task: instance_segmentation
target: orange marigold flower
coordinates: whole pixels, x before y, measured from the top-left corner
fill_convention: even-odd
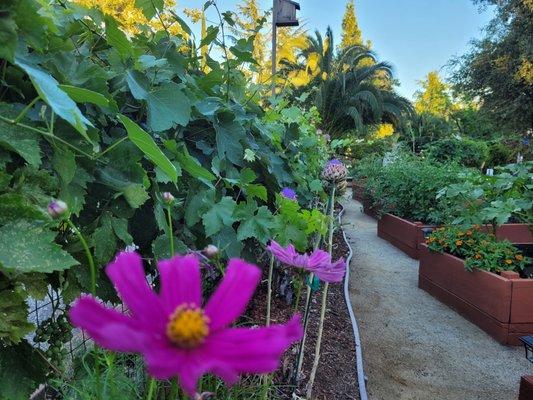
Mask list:
[[[473,234],[471,230],[467,230],[466,233],[467,236],[471,236]]]
[[[510,259],[506,259],[505,262],[505,263],[509,265],[513,263],[514,262]]]
[[[455,244],[458,246],[461,246],[463,243],[463,241],[461,240],[456,240]]]
[[[523,260],[523,256],[519,254],[515,256],[515,259],[519,261],[522,261]]]
[[[476,259],[481,259],[482,257],[483,256],[479,253],[478,252],[475,256]]]

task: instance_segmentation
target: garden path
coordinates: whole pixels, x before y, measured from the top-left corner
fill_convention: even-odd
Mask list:
[[[370,400],[517,400],[520,375],[533,373],[533,365],[528,362],[521,347],[509,347],[501,345],[477,327],[417,287],[418,275],[418,261],[412,259],[376,235],[376,221],[362,212],[360,203],[347,198],[343,202],[346,209],[343,220],[346,235],[354,253],[351,264],[350,296],[361,335],[365,374],[368,378],[367,391]]]

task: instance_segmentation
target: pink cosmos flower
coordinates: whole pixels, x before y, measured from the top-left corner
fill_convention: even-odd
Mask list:
[[[341,282],[345,274],[346,266],[344,259],[340,259],[332,264],[331,256],[328,252],[318,249],[309,254],[301,254],[296,251],[293,245],[289,245],[285,248],[275,241],[271,239],[270,244],[267,248],[279,261],[287,265],[308,270],[312,272],[322,280],[326,282]]]
[[[292,342],[300,340],[303,334],[299,316],[295,316],[286,324],[254,329],[248,328],[230,328],[231,324],[243,313],[260,279],[261,273],[257,267],[238,259],[230,259],[224,279],[206,304],[202,304],[201,276],[199,262],[195,255],[179,256],[158,263],[161,281],[161,290],[156,294],[146,281],[141,259],[139,254],[122,252],[107,268],[106,272],[129,311],[127,315],[105,306],[89,295],[80,297],[69,311],[72,324],[83,329],[102,347],[118,352],[136,352],[142,354],[150,374],[159,379],[167,379],[179,375],[181,387],[192,397],[195,393],[198,379],[205,373],[213,373],[220,377],[229,385],[234,384],[242,373],[270,373],[278,368],[280,357]]]

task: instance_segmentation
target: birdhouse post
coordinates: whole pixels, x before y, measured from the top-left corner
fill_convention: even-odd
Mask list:
[[[272,95],[275,96],[275,83],[277,64],[277,27],[296,26],[300,25],[296,16],[296,10],[300,10],[300,4],[291,0],[273,0],[272,21]]]

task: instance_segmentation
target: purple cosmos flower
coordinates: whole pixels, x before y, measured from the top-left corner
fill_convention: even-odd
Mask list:
[[[326,282],[341,282],[345,274],[346,264],[342,258],[332,264],[331,256],[328,252],[318,249],[309,254],[301,254],[296,251],[293,245],[289,245],[285,248],[275,241],[271,239],[270,244],[267,248],[278,260],[284,264],[298,268],[302,268],[314,273],[319,278]]]
[[[107,266],[106,272],[129,311],[126,315],[105,306],[89,295],[80,297],[69,311],[72,324],[87,331],[97,344],[113,351],[142,353],[149,373],[156,378],[164,380],[179,375],[181,387],[192,397],[195,393],[197,381],[205,373],[217,374],[229,385],[234,384],[242,373],[270,373],[278,368],[280,357],[291,343],[301,339],[303,333],[299,317],[295,316],[286,324],[254,329],[246,328],[231,328],[230,324],[242,314],[260,279],[261,273],[257,267],[238,259],[230,260],[222,282],[206,304],[202,304],[201,276],[199,262],[195,255],[179,256],[158,263],[161,280],[161,289],[158,294],[153,291],[146,280],[140,256],[135,253],[120,253],[114,262]]]
[[[293,189],[286,187],[284,188],[283,188],[281,192],[280,192],[282,196],[290,200],[296,201],[297,200],[297,196],[295,191]]]

